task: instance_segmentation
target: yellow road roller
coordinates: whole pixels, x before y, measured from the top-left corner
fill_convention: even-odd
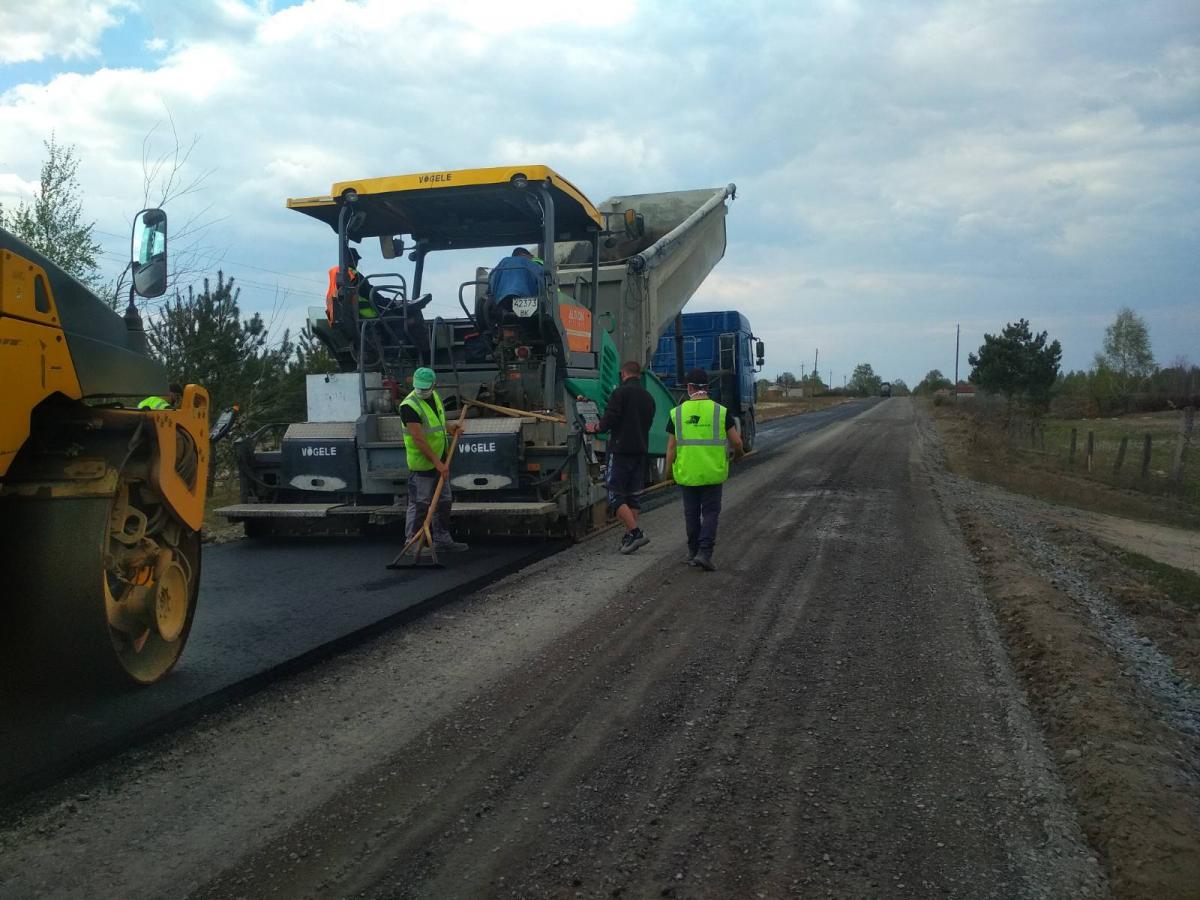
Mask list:
[[[0,228],[0,613],[5,623],[0,663],[7,686],[44,686],[65,681],[154,683],[165,676],[180,658],[194,618],[200,573],[200,536],[209,464],[209,398],[204,388],[191,384],[172,394],[164,367],[150,355],[135,298],[162,296],[167,282],[167,216],[161,209],[146,209],[137,215],[132,232],[129,301],[123,317],[52,261]]]

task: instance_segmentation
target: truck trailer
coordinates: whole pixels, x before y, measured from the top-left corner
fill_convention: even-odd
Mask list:
[[[615,197],[595,206],[570,182],[546,166],[530,165],[424,173],[338,183],[325,195],[289,200],[288,207],[320,221],[336,235],[336,296],[331,300],[332,321],[323,308],[311,311],[309,325],[337,359],[342,372],[308,378],[309,421],[263,428],[237,445],[242,501],[217,512],[246,526],[247,533],[342,530],[403,519],[407,469],[398,401],[408,393],[415,368],[431,363],[449,419],[468,411],[451,471],[456,527],[470,533],[581,535],[604,520],[604,435],[589,436],[583,426],[601,415],[623,360],[637,360],[658,406],[650,454],[666,454],[665,422],[676,398],[648,366],[661,337],[724,253],[726,204],[734,198],[735,187]],[[425,262],[431,252],[491,248],[506,256],[514,245],[535,246],[541,265],[537,289],[503,307],[490,295],[488,267],[465,273],[456,296],[464,316],[423,322],[423,340],[414,340],[410,304],[422,297]],[[371,287],[366,317],[351,267],[353,245],[376,239],[393,273],[366,276]]]

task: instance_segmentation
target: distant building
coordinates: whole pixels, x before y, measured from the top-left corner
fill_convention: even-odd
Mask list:
[[[959,381],[956,387],[957,399],[961,400],[966,399],[974,399],[976,395],[976,386],[968,382],[963,381]]]
[[[778,383],[773,382],[765,386],[763,399],[770,401],[783,399],[787,392],[785,387]]]

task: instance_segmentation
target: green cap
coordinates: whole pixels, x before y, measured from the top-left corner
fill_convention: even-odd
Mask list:
[[[421,367],[414,372],[413,379],[414,388],[423,390],[432,388],[436,380],[435,372],[431,368],[425,367]]]

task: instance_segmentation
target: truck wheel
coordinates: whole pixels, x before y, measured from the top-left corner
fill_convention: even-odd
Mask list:
[[[753,450],[756,437],[756,420],[754,411],[752,409],[747,411],[743,420],[743,426],[742,437],[744,450],[748,453]]]

